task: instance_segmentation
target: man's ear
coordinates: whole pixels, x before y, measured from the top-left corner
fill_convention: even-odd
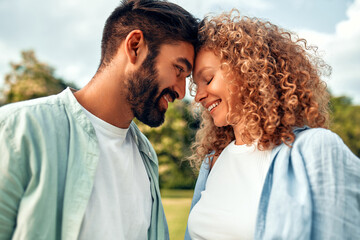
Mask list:
[[[125,40],[125,52],[130,62],[134,64],[139,60],[140,54],[144,53],[146,48],[143,33],[141,30],[132,30],[127,36]]]

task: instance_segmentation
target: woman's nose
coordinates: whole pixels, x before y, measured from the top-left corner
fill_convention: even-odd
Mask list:
[[[202,87],[198,87],[196,91],[195,100],[196,102],[200,102],[203,101],[206,97],[207,96],[206,92]]]

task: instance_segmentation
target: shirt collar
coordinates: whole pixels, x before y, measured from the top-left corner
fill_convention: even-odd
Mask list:
[[[129,129],[138,147],[139,151],[143,152],[147,157],[157,165],[158,165],[158,161],[156,157],[156,153],[153,151],[151,146],[149,142],[146,138],[141,132],[138,128],[136,124],[132,121],[130,125]]]
[[[95,130],[93,126],[83,110],[82,107],[73,94],[76,90],[69,87],[62,91],[59,95],[59,96],[61,100],[64,104],[66,109],[70,112],[80,125],[84,128],[85,132],[87,132],[90,138],[91,138],[97,141]]]

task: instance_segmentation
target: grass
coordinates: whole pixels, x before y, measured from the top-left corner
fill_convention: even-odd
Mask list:
[[[193,192],[192,190],[177,190],[161,189],[162,200],[163,204],[168,224],[169,228],[170,238],[172,240],[183,240],[186,228]]]

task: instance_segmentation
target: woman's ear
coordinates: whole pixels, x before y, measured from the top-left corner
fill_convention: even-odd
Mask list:
[[[132,64],[137,64],[135,63],[139,60],[139,56],[146,48],[143,33],[141,30],[132,30],[127,36],[125,40],[125,52],[129,60]]]

